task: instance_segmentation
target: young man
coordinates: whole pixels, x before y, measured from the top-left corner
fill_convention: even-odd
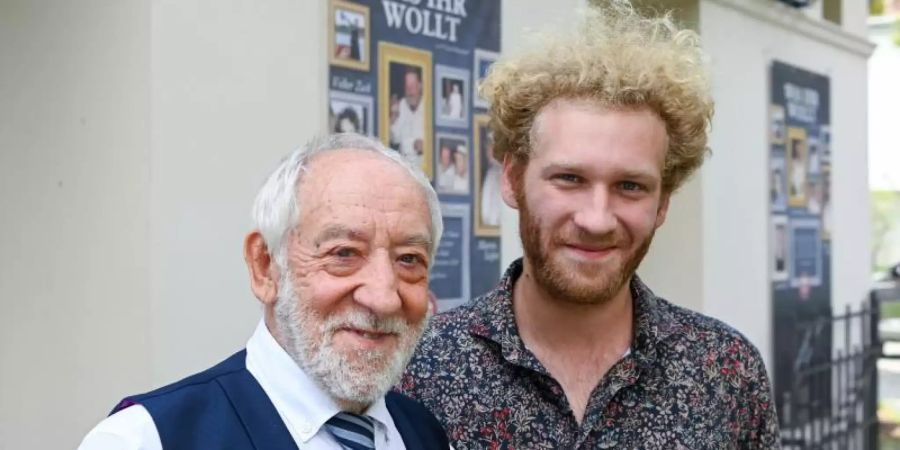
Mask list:
[[[625,1],[611,1],[604,11],[591,10],[573,37],[558,39],[533,52],[498,62],[480,89],[490,99],[495,157],[503,163],[502,192],[505,203],[519,210],[524,258],[512,264],[496,289],[469,304],[434,318],[398,388],[427,405],[443,423],[454,448],[676,449],[767,448],[778,447],[777,422],[765,368],[757,350],[744,336],[721,322],[681,308],[654,295],[635,273],[657,229],[664,223],[672,194],[703,162],[713,104],[696,34],[676,28],[669,18],[644,18]]]
[[[126,398],[84,440],[80,449],[348,449],[447,449],[446,436],[434,417],[419,404],[402,395],[386,392],[398,379],[426,325],[429,307],[428,271],[442,228],[437,196],[420,171],[376,141],[357,135],[338,135],[296,151],[277,168],[259,192],[254,207],[255,230],[246,237],[244,247],[251,288],[264,307],[264,316],[244,349],[213,368],[147,394]]]

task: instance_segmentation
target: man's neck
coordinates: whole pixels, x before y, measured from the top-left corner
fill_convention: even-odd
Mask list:
[[[630,346],[633,330],[633,303],[629,283],[625,283],[621,290],[611,298],[594,304],[575,303],[562,298],[554,298],[537,284],[532,272],[533,267],[525,260],[522,274],[515,283],[513,294],[513,306],[517,325],[522,338],[527,347],[537,346],[543,349],[575,354],[601,352],[614,352],[622,355]]]

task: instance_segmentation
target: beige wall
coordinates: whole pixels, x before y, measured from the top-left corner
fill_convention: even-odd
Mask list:
[[[29,2],[7,1],[0,3],[0,181],[0,248],[3,254],[0,277],[0,448],[17,449],[73,448],[86,428],[112,406],[116,396],[149,386],[152,363],[147,354],[151,340],[149,260],[150,188],[150,126],[149,5],[142,1]]]
[[[259,316],[259,307],[249,291],[241,254],[242,239],[249,226],[249,209],[255,191],[279,158],[325,128],[326,58],[324,43],[325,1],[277,1],[257,2],[186,0],[86,2],[4,0],[0,5],[0,200],[4,213],[0,226],[0,246],[6,255],[0,271],[0,297],[5,311],[0,317],[0,448],[54,449],[75,447],[82,437],[123,395],[144,391],[206,367],[243,346]],[[547,17],[569,17],[580,0],[553,3],[530,0],[504,6],[504,46],[516,47],[522,28],[543,24]]]

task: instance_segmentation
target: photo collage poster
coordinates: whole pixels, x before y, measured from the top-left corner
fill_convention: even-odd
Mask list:
[[[785,393],[790,390],[795,369],[826,361],[830,358],[832,336],[830,323],[817,326],[808,326],[811,317],[831,316],[831,227],[832,221],[831,172],[830,82],[828,77],[776,61],[771,66],[771,95],[769,107],[769,173],[768,196],[770,208],[769,247],[769,262],[772,294],[773,340],[776,344],[774,377],[777,405],[780,411],[805,401],[809,398],[791,398],[792,405],[783,405]],[[792,394],[807,397],[813,395],[811,391]]]
[[[430,288],[437,298],[439,310],[446,310],[485,293],[496,285],[500,275],[501,166],[492,156],[492,141],[486,103],[477,93],[477,87],[500,52],[501,0],[328,0],[328,27],[329,93],[328,98],[329,132],[355,132],[376,137],[422,170],[431,181],[440,198],[444,232],[432,265]]]

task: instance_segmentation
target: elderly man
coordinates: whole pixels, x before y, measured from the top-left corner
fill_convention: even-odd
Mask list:
[[[126,398],[84,439],[81,449],[399,449],[448,448],[445,434],[433,416],[421,405],[402,395],[386,392],[397,381],[420,336],[429,316],[428,271],[443,227],[437,197],[422,172],[376,141],[357,135],[337,135],[295,152],[276,169],[261,189],[254,204],[255,229],[245,238],[244,249],[252,290],[264,307],[264,316],[244,349],[211,369],[146,394]]]
[[[455,448],[590,449],[755,449],[778,447],[777,423],[766,370],[756,348],[743,335],[719,321],[676,306],[655,295],[634,273],[651,244],[654,231],[664,223],[672,194],[703,161],[713,104],[697,35],[677,28],[668,18],[642,18],[626,1],[610,1],[605,11],[591,10],[573,36],[548,41],[536,51],[496,63],[480,89],[491,102],[495,156],[503,164],[502,199],[518,211],[524,258],[513,263],[494,290],[464,306],[434,318],[398,389],[425,403],[442,422]]]

